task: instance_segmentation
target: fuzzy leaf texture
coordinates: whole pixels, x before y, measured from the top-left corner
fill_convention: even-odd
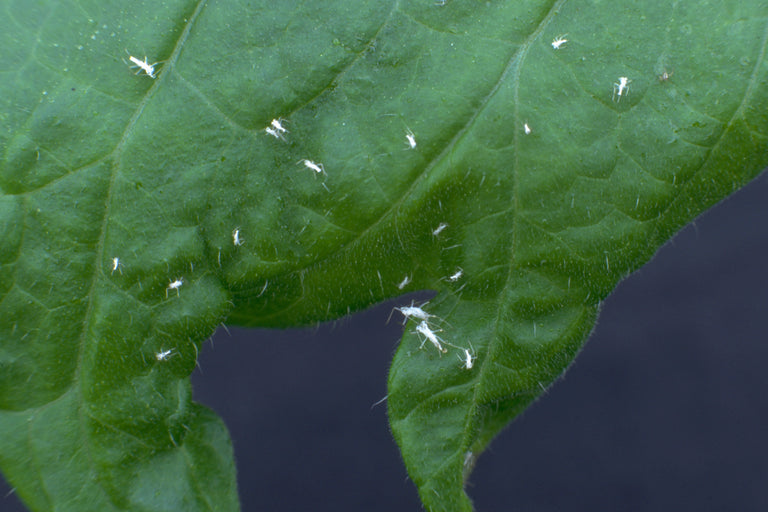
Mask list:
[[[388,416],[409,473],[429,511],[471,511],[463,486],[475,460],[495,435],[563,372],[591,332],[602,299],[685,223],[753,178],[767,164],[768,106],[766,50],[768,7],[763,0],[684,2],[408,0],[244,1],[4,0],[0,29],[0,151],[0,468],[32,511],[238,511],[233,454],[227,431],[217,415],[192,401],[189,380],[201,344],[220,323],[281,328],[336,318],[408,291],[435,290],[426,326],[447,353],[441,353],[410,320],[389,375]],[[156,67],[134,74],[129,55]]]

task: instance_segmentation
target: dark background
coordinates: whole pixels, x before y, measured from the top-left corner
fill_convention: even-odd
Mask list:
[[[513,511],[651,511],[768,510],[768,277],[768,176],[764,175],[679,233],[647,266],[621,284],[606,302],[594,334],[567,374],[494,441],[478,463],[468,489],[479,512]],[[393,305],[409,302],[411,296],[312,330],[266,331],[220,330],[205,348],[193,380],[196,398],[221,413],[230,429],[237,458],[243,512],[421,511],[415,488],[407,478],[386,423],[386,405],[370,406],[384,396],[387,368],[403,327],[395,320],[385,323]],[[24,511],[1,480],[0,511]]]

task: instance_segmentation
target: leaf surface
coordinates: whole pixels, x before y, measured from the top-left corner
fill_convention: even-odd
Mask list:
[[[495,434],[565,369],[591,330],[601,302],[620,279],[649,259],[659,245],[690,219],[747,181],[766,165],[766,7],[756,1],[630,6],[609,2],[350,2],[138,1],[6,2],[0,66],[3,73],[0,191],[0,466],[32,510],[237,510],[231,443],[219,418],[192,400],[188,381],[201,344],[220,322],[281,328],[331,319],[410,290],[431,289],[439,293],[427,307],[429,332],[443,340],[443,355],[410,322],[390,373],[389,416],[409,472],[429,510],[470,510],[463,484],[475,459]],[[132,75],[130,56],[155,68]],[[550,44],[558,35],[568,40],[557,49]]]

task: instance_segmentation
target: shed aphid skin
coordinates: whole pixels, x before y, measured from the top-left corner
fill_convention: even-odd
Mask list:
[[[411,280],[410,276],[406,275],[403,279],[398,285],[397,287],[401,290],[407,286],[411,281]]]
[[[417,145],[417,144],[414,133],[409,129],[408,129],[406,133],[406,137],[408,146],[411,149],[415,149]]]
[[[122,269],[121,271],[122,263],[119,257],[113,257],[111,260],[112,264],[112,268],[111,273],[112,275],[117,270],[119,270],[120,274],[122,274]]]
[[[525,122],[523,128],[524,126],[524,133],[527,135],[529,135],[531,132],[532,131],[530,127],[527,122]]]
[[[456,272],[447,278],[451,282],[455,282],[459,280],[463,275],[463,270],[459,267],[458,266]]]
[[[239,246],[243,244],[244,240],[240,238],[240,232],[239,228],[238,228],[233,231],[232,235],[233,239],[233,243],[235,246]]]
[[[472,355],[470,351],[467,348],[463,349],[464,353],[464,357],[459,356],[459,358],[463,363],[462,368],[469,370],[473,368],[476,357]]]
[[[424,339],[421,344],[419,348],[423,347],[427,340],[431,342],[441,353],[447,353],[447,349],[442,346],[441,341],[442,341],[429,326],[426,320],[422,320],[416,327],[416,332],[424,336]]]
[[[166,298],[168,298],[168,291],[171,290],[176,290],[177,292],[177,296],[179,296],[179,289],[183,284],[183,277],[180,277],[175,280],[169,283],[169,284],[166,289]]]
[[[448,227],[448,224],[444,223],[440,223],[432,232],[433,236],[438,236],[442,231]]]
[[[129,59],[135,66],[139,68],[136,74],[141,73],[139,72],[144,71],[146,75],[152,78],[156,78],[154,67],[158,62],[151,64],[147,63],[147,59],[146,55],[143,61],[133,56],[129,55]]]
[[[170,349],[166,350],[162,350],[159,352],[155,354],[157,361],[164,361],[170,358],[171,354],[172,356],[173,349]]]
[[[560,49],[568,40],[566,38],[567,34],[562,35],[558,36],[551,42],[552,47],[556,50]]]
[[[658,76],[659,81],[662,82],[668,82],[672,76],[674,72],[669,72],[665,69],[664,69],[661,75]]]
[[[621,98],[628,93],[629,85],[632,82],[627,77],[621,76],[623,77],[619,77],[619,82],[614,83],[614,101],[620,102]]]

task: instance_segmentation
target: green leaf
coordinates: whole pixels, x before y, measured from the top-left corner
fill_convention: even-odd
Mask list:
[[[766,165],[766,6],[756,0],[707,4],[586,2],[364,1],[285,2],[201,1],[133,2],[7,1],[2,27],[0,181],[0,467],[32,510],[238,510],[231,445],[220,419],[191,400],[189,381],[201,344],[220,323],[281,327],[332,319],[410,290],[431,289],[439,293],[427,307],[429,332],[443,339],[443,356],[409,324],[390,373],[389,416],[408,470],[429,510],[470,510],[463,486],[473,462],[493,436],[564,370],[588,336],[603,298],[687,221],[746,182]],[[130,58],[155,65],[152,77],[129,70]],[[567,41],[556,50],[550,42],[561,34]],[[458,358],[477,357],[471,369]],[[614,88],[626,76],[629,88]]]
[[[467,348],[478,356],[472,369],[463,368],[451,354],[441,357],[436,349],[418,350],[424,339],[412,330],[407,333],[390,370],[389,419],[407,466],[429,511],[472,510],[462,487],[476,459],[492,438],[564,371],[591,331],[600,304],[620,279],[641,266],[669,236],[703,210],[746,182],[766,165],[766,116],[765,7],[756,4],[710,5],[703,11],[659,3],[631,7],[613,2],[558,2],[539,18],[536,26],[519,35],[520,44],[511,47],[504,71],[459,140],[450,146],[450,157],[436,165],[464,171],[444,181],[453,193],[435,190],[448,223],[458,228],[444,244],[462,247],[451,263],[463,269],[466,280],[453,286],[444,281],[428,310],[443,342],[460,355]],[[630,77],[629,90],[619,98],[618,88],[610,89],[611,76],[618,86],[622,76]],[[482,185],[468,178],[477,168],[489,173]],[[548,44],[562,33],[569,40],[557,50]],[[504,189],[507,197],[483,189],[489,182]],[[512,19],[524,14],[523,4],[508,9]],[[523,121],[532,129],[528,135],[520,128]]]

